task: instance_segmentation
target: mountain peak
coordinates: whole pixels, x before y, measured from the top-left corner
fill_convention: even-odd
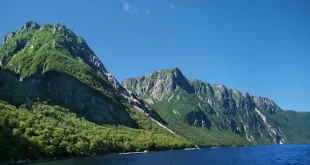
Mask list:
[[[18,31],[19,32],[21,32],[25,30],[37,30],[41,27],[40,26],[37,22],[33,21],[29,21],[25,23]]]
[[[179,68],[175,67],[176,68],[172,68],[161,70],[158,72],[161,73],[165,75],[170,75],[170,76],[173,81],[177,81],[181,79],[186,79],[185,77]]]
[[[173,77],[177,80],[183,79],[181,80],[186,79],[182,73],[178,68],[174,68],[171,73],[172,73]]]
[[[41,27],[46,28],[50,28],[57,29],[61,30],[59,29],[70,30],[68,29],[67,28],[64,24],[57,23],[53,23],[55,24],[46,24]]]
[[[161,71],[161,73],[164,72],[164,75],[168,76],[171,81],[176,83],[178,85],[182,87],[189,86],[188,81],[179,68],[175,67],[176,68],[165,69]]]
[[[132,90],[139,94],[141,96],[146,94],[149,93],[156,99],[161,100],[165,98],[170,97],[173,92],[178,88],[182,88],[184,90],[189,93],[194,93],[194,88],[190,85],[188,81],[182,73],[179,68],[168,68],[170,69],[159,70],[161,71],[156,71],[145,77],[141,77],[137,78],[129,79],[124,80],[122,83],[124,87],[130,90]],[[135,86],[133,87],[130,86]]]
[[[34,21],[29,21],[27,22],[16,31],[12,32],[10,32],[4,36],[4,37],[2,41],[2,45],[4,45],[6,42],[7,41],[12,38],[18,34],[22,34],[26,31],[32,31],[30,34],[31,37],[32,35],[32,32],[37,30],[40,28],[40,25]],[[19,36],[19,38],[24,38],[24,39],[28,37],[25,37]],[[28,35],[29,37],[29,34]]]
[[[48,71],[46,69],[56,70],[60,68],[56,67],[50,67],[59,62],[59,66],[64,63],[60,61],[55,62],[55,59],[52,60],[50,54],[57,54],[57,56],[68,59],[70,55],[76,63],[79,63],[78,60],[83,61],[91,67],[96,70],[101,71],[103,75],[107,72],[104,66],[100,60],[86,43],[84,39],[76,35],[69,29],[67,29],[65,25],[59,23],[51,24],[45,24],[41,26],[34,21],[30,21],[26,23],[15,32],[12,32],[5,36],[3,40],[3,44],[1,48],[3,50],[0,54],[0,60],[3,65],[7,65],[10,61],[10,66],[6,66],[13,70],[17,70],[21,73],[21,77],[25,77],[29,76],[40,70]],[[27,67],[21,67],[26,64],[20,59],[33,59],[33,56],[36,56],[41,59],[40,63],[27,63],[27,65],[32,65],[33,69],[33,72],[27,72]],[[54,61],[51,63],[43,65],[44,61]],[[10,47],[14,47],[13,51],[11,51]],[[16,66],[21,66],[17,69]]]
[[[177,72],[181,73],[181,70],[177,67],[173,68],[171,68],[172,73],[173,72]]]
[[[280,110],[281,108],[272,100],[268,98],[259,96],[252,96],[253,99],[255,104],[259,107],[258,108],[267,110],[267,111],[271,113],[275,113],[275,112]]]
[[[175,73],[182,74],[181,70],[179,68],[175,67],[176,68],[171,68],[163,69],[156,72],[163,73],[168,73],[166,74]]]
[[[242,97],[248,99],[250,98],[250,95],[246,92],[242,92]]]

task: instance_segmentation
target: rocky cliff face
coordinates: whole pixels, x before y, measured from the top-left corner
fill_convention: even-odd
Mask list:
[[[86,43],[84,39],[74,34],[71,30],[60,24],[48,24],[41,26],[32,21],[27,23],[16,31],[8,34],[4,37],[2,45],[0,48],[0,67],[17,73],[20,77],[20,81],[26,84],[31,88],[34,88],[47,95],[56,102],[74,111],[95,122],[100,123],[121,124],[134,126],[135,122],[130,118],[125,106],[128,103],[138,110],[143,112],[155,120],[162,122],[159,116],[150,109],[134,94],[124,88],[106,69],[101,61]]]
[[[213,85],[197,80],[187,80],[178,68],[174,68],[155,72],[147,76],[127,79],[122,82],[122,85],[129,90],[134,92],[140,97],[155,107],[159,114],[166,120],[170,121],[169,124],[173,125],[177,122],[186,122],[183,124],[188,124],[197,127],[203,127],[209,129],[209,131],[225,131],[232,132],[236,135],[245,139],[251,143],[285,143],[286,139],[285,135],[281,133],[281,129],[277,123],[272,119],[267,117],[282,110],[270,99],[257,96],[251,96],[245,92],[239,92],[238,90],[226,88],[224,85]],[[208,134],[208,130],[200,129],[202,134]]]
[[[252,98],[256,105],[259,109],[263,109],[267,111],[269,113],[276,113],[276,112],[281,110],[280,107],[277,106],[271,99],[258,96],[253,96]]]

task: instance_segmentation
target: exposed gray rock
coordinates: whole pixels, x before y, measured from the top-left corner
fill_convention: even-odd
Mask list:
[[[30,21],[28,22],[17,31],[18,34],[19,32],[19,34],[27,30],[38,30],[40,27],[41,26],[34,21]]]
[[[52,43],[52,47],[55,48],[56,43],[55,39]]]
[[[15,36],[16,33],[15,32],[11,32],[7,34],[6,39],[7,40]]]
[[[26,23],[23,27],[25,29],[35,29],[36,30],[40,28],[40,25],[38,24],[34,21],[30,21]]]
[[[246,92],[242,92],[242,97],[245,99],[251,99],[249,94]]]
[[[281,109],[273,103],[270,99],[264,98],[251,97],[248,93],[239,91],[234,89],[229,89],[222,85],[211,85],[200,80],[188,81],[179,70],[179,69],[175,68],[154,72],[149,75],[136,78],[125,79],[122,84],[125,88],[132,91],[145,100],[153,100],[161,104],[167,104],[174,115],[181,114],[176,111],[177,107],[173,106],[175,101],[191,109],[196,107],[196,110],[190,112],[186,115],[186,119],[190,125],[204,127],[213,126],[218,130],[230,130],[235,133],[242,136],[249,141],[264,140],[271,142],[273,142],[277,135],[273,134],[271,135],[263,133],[267,131],[267,133],[270,126],[264,124],[263,119],[258,116],[255,112],[255,108],[264,109],[264,108],[270,112]],[[271,126],[276,128],[276,125]],[[209,115],[213,117],[208,118]],[[278,137],[283,138],[283,136]]]
[[[179,88],[184,90],[190,93],[194,93],[195,91],[194,89],[185,78],[181,72],[178,68],[174,68],[169,70],[160,72],[154,72],[150,75],[145,77],[140,77],[137,79],[128,79],[124,81],[123,81],[122,85],[126,88],[132,86],[132,88],[128,88],[128,90],[134,90],[138,95],[143,97],[144,94],[150,93],[154,99],[159,100],[165,99],[169,99],[172,95],[173,92]]]
[[[2,42],[2,46],[3,45],[10,39],[15,36],[16,33],[15,32],[11,32],[9,33],[5,36],[4,37]]]
[[[254,102],[259,109],[264,110],[265,110],[270,113],[274,113],[280,110],[280,109],[277,104],[270,99],[268,98],[257,96],[253,96],[253,98]]]
[[[224,85],[220,84],[216,85],[214,85],[215,89],[216,89],[215,92],[215,96],[220,99],[223,100],[221,99],[231,98],[230,94],[229,94],[228,90]]]
[[[180,115],[179,111],[173,109],[173,111],[172,109],[173,114],[180,116]]]
[[[4,45],[6,41],[6,36],[5,36],[2,41],[2,45]]]
[[[194,111],[186,115],[186,118],[189,124],[194,126],[205,127],[209,129],[211,128],[212,124],[211,122],[205,114],[201,111]]]

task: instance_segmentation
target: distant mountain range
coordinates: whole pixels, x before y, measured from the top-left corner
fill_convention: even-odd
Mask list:
[[[22,159],[38,159],[44,157],[62,157],[76,155],[86,155],[103,153],[137,151],[178,149],[197,146],[221,146],[284,143],[310,143],[310,113],[306,112],[285,111],[270,99],[257,96],[251,96],[247,93],[227,88],[223,85],[214,85],[198,80],[188,80],[178,68],[168,69],[154,72],[147,76],[127,79],[120,84],[107,70],[82,37],[75,35],[71,30],[60,24],[48,24],[41,26],[32,21],[27,23],[16,31],[6,35],[0,48],[0,156],[0,161],[14,161]]]

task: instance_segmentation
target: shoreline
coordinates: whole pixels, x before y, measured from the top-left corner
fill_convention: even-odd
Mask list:
[[[137,154],[141,154],[153,152],[159,152],[174,151],[189,150],[193,150],[200,149],[197,145],[196,148],[186,148],[182,149],[170,150],[166,150],[154,151],[150,151],[146,150],[141,152],[128,152],[114,153],[109,154],[111,155],[117,154],[120,155],[126,155]]]
[[[154,152],[160,152],[179,151],[183,151],[196,150],[206,148],[214,148],[233,147],[243,147],[243,145],[239,146],[233,146],[235,145],[227,146],[217,146],[209,147],[211,146],[205,147],[200,147],[196,145],[194,146],[196,147],[188,148],[167,150],[163,150],[149,151],[148,150],[137,152],[121,152],[102,154],[94,154],[82,156],[77,156],[59,157],[41,158],[37,160],[22,160],[14,161],[10,162],[0,163],[0,165],[4,165],[19,164],[24,164],[37,163],[54,161],[63,160],[67,160],[80,158],[87,157],[100,156],[119,155],[127,155],[142,154]]]
[[[100,156],[119,155],[126,155],[141,154],[155,152],[160,152],[179,151],[185,151],[202,149],[207,148],[216,149],[216,148],[235,147],[239,147],[254,146],[258,146],[256,145],[231,145],[229,146],[207,146],[203,147],[195,146],[195,148],[187,148],[171,150],[164,150],[150,151],[146,150],[141,152],[122,152],[116,153],[98,154],[94,154],[82,156],[77,156],[59,157],[41,158],[37,160],[21,160],[9,162],[0,163],[0,165],[23,164],[37,163],[44,162],[54,161],[63,160],[67,160],[80,158],[87,157]],[[260,146],[271,145],[280,145],[280,144],[260,144]],[[289,145],[293,145],[291,144],[286,144]]]
[[[55,157],[45,158],[41,158],[37,160],[21,160],[9,162],[0,163],[0,165],[4,165],[19,164],[26,164],[35,163],[46,162],[53,161],[64,160],[68,160],[73,159],[86,157],[99,156],[119,155],[126,155],[141,154],[153,152],[158,152],[173,151],[190,150],[200,149],[197,145],[196,147],[198,148],[188,148],[172,150],[165,150],[149,151],[147,150],[139,152],[122,152],[116,153],[98,154],[94,154],[82,156],[78,156],[60,157]]]

